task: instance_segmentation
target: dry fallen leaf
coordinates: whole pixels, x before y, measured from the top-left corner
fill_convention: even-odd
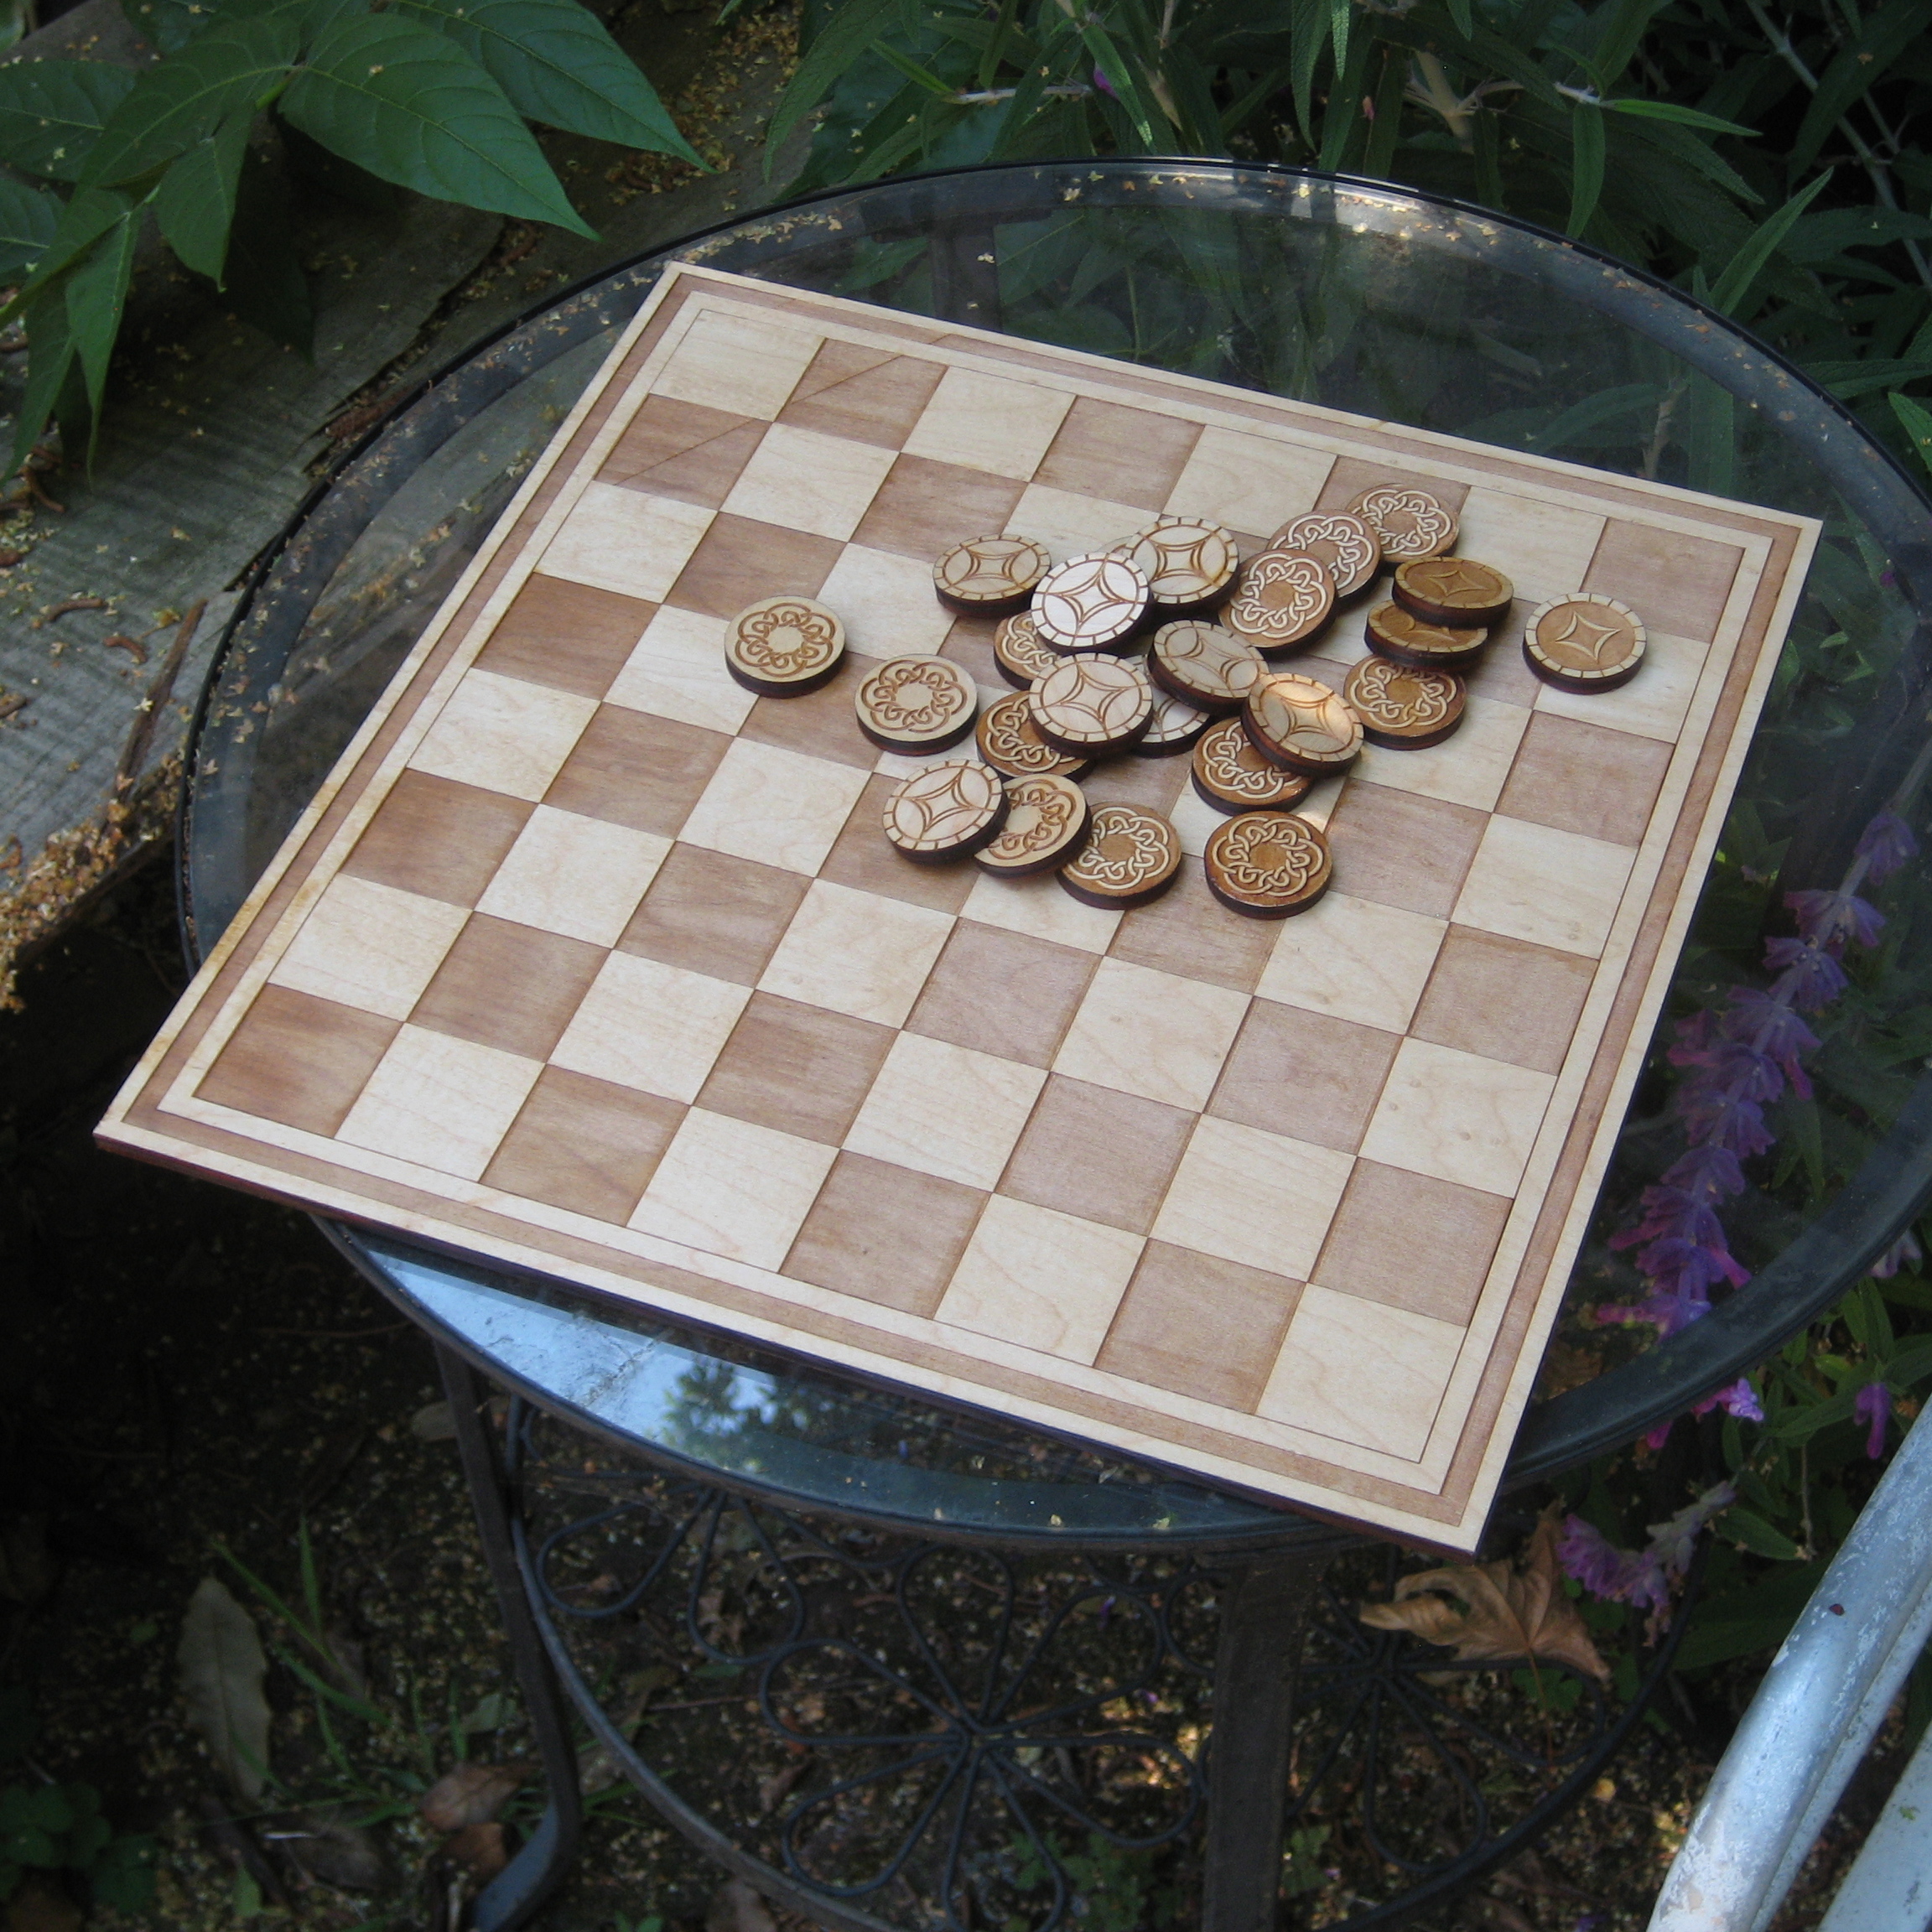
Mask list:
[[[58,1885],[44,1876],[30,1873],[16,1889],[6,1909],[6,1932],[81,1932],[84,1915]]]
[[[1612,1673],[1598,1653],[1576,1608],[1565,1592],[1556,1551],[1557,1519],[1548,1514],[1539,1521],[1519,1567],[1504,1560],[1479,1566],[1445,1566],[1407,1576],[1398,1581],[1394,1602],[1363,1604],[1360,1620],[1374,1628],[1406,1632],[1426,1642],[1450,1647],[1457,1661],[1501,1661],[1535,1657],[1566,1664],[1602,1681]]]
[[[266,1779],[271,1713],[262,1688],[267,1664],[252,1618],[221,1581],[210,1576],[199,1585],[188,1607],[177,1654],[180,1686],[190,1721],[207,1742],[210,1753],[236,1793],[251,1805],[261,1797]]]
[[[418,1810],[425,1822],[434,1830],[446,1833],[493,1821],[527,1774],[522,1768],[467,1762],[460,1765],[436,1782],[419,1801]]]
[[[486,1882],[497,1875],[509,1862],[504,1826],[488,1821],[465,1826],[445,1839],[441,1847],[444,1856],[466,1871],[475,1881]]]
[[[705,1932],[776,1932],[776,1924],[762,1898],[743,1879],[734,1877],[720,1887],[709,1903],[705,1920]]]

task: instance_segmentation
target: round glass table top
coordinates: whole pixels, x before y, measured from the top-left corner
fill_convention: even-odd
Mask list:
[[[1223,164],[1131,161],[1015,165],[914,178],[834,193],[712,230],[565,295],[425,386],[368,439],[293,526],[225,637],[196,721],[182,853],[184,920],[191,952],[219,935],[667,262],[687,260],[1819,517],[1826,530],[1652,1057],[1660,1065],[1672,1021],[1753,967],[1767,914],[1786,891],[1831,887],[1881,807],[1916,811],[1932,662],[1922,610],[1932,581],[1932,525],[1924,498],[1851,417],[1742,332],[1665,286],[1540,231],[1384,185]],[[1306,1518],[1007,1422],[880,1389],[569,1288],[459,1263],[395,1237],[330,1228],[359,1266],[441,1338],[548,1408],[678,1466],[788,1502],[949,1531],[1107,1543],[1275,1541],[1335,1535]],[[1831,1299],[1909,1223],[1924,1190],[1932,1088],[1910,1058],[1833,1037],[1812,1072],[1817,1090],[1726,1220],[1732,1244],[1754,1278],[1691,1327],[1644,1349],[1627,1332],[1529,1415],[1511,1467],[1521,1482],[1625,1441],[1746,1367]],[[1572,1301],[1623,1300],[1633,1277],[1608,1239],[1672,1156],[1662,1083],[1642,1082],[1571,1289]],[[1915,875],[1894,891],[1887,945],[1859,970],[1857,997],[1883,1020],[1932,980],[1932,925],[1917,906]]]

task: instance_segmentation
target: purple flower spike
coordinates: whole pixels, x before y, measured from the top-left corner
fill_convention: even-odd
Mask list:
[[[1696,1413],[1706,1413],[1712,1407],[1722,1407],[1727,1415],[1736,1419],[1762,1423],[1765,1419],[1761,1405],[1748,1378],[1745,1377],[1716,1392],[1696,1405]]]
[[[1093,70],[1092,78],[1094,87],[1111,98],[1118,98],[1115,90],[1101,69],[1097,65]]]
[[[1883,1455],[1888,1425],[1893,1407],[1890,1392],[1883,1382],[1872,1382],[1861,1389],[1852,1406],[1855,1419],[1867,1425],[1867,1453],[1869,1459],[1877,1460]]]
[[[1778,937],[1765,943],[1765,964],[1779,975],[1769,992],[1774,1000],[1787,1002],[1801,1012],[1820,1011],[1842,994],[1850,982],[1835,958],[1821,948],[1794,937]]]
[[[1738,1159],[1729,1149],[1707,1145],[1692,1147],[1665,1171],[1662,1182],[1712,1203],[1744,1192],[1746,1183]]]
[[[1880,883],[1905,865],[1919,850],[1919,842],[1899,815],[1888,810],[1881,812],[1870,822],[1856,845],[1856,855],[1867,862],[1867,875],[1875,883]]]
[[[1756,1101],[1722,1093],[1700,1093],[1686,1089],[1679,1095],[1679,1109],[1688,1135],[1696,1140],[1721,1145],[1742,1160],[1763,1151],[1773,1145],[1774,1138],[1765,1125],[1761,1106]]]
[[[1924,1258],[1920,1244],[1914,1233],[1909,1230],[1874,1262],[1867,1272],[1875,1279],[1888,1280],[1893,1278],[1903,1266],[1916,1266]]]
[[[1800,1058],[1817,1048],[1819,1040],[1791,1007],[1753,988],[1734,987],[1729,996],[1729,1004],[1720,1021],[1720,1029],[1727,1037],[1774,1060],[1800,1097],[1810,1098],[1812,1090]]]
[[[1852,893],[1837,891],[1802,891],[1786,893],[1784,902],[1794,915],[1801,938],[1837,954],[1849,939],[1867,948],[1875,944],[1886,921],[1875,907]]]

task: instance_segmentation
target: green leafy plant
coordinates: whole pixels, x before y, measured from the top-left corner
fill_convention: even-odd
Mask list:
[[[150,222],[184,267],[226,288],[241,311],[306,351],[310,326],[305,290],[291,250],[275,149],[313,146],[377,179],[432,197],[589,234],[538,144],[528,122],[699,162],[641,72],[578,0],[128,0],[132,19],[162,48],[160,61],[139,71],[80,60],[46,60],[0,66],[0,160],[17,173],[0,175],[0,276],[23,276],[0,320],[23,319],[29,344],[29,374],[11,460],[20,463],[52,415],[71,442],[96,430],[139,242]]]

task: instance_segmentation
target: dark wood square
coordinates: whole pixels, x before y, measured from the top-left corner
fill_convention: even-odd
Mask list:
[[[998,621],[962,615],[955,618],[938,653],[960,664],[982,688],[996,692],[1005,690],[1010,682],[1000,667],[993,651],[993,640]]]
[[[1052,1060],[1098,963],[1092,954],[963,919],[955,925],[904,1030],[1033,1066],[1046,1067]]]
[[[594,715],[547,792],[544,802],[557,808],[667,837],[675,836],[719,764],[730,741],[724,734],[621,706],[605,704]]]
[[[657,606],[647,601],[560,579],[532,574],[498,623],[476,662],[479,668],[598,699],[604,696],[639,641]]]
[[[1183,1109],[1060,1076],[1049,1077],[996,1190],[1001,1194],[1144,1235],[1151,1228],[1196,1119]]]
[[[1353,1153],[1361,1142],[1400,1041],[1396,1034],[1265,1000],[1252,1002],[1207,1109],[1211,1114],[1307,1143]]]
[[[866,783],[819,871],[819,876],[838,884],[950,913],[959,911],[980,874],[970,861],[943,865],[921,865],[906,860],[888,844],[881,827],[884,806],[900,781],[876,773]]]
[[[738,734],[741,737],[867,770],[877,761],[878,751],[858,730],[853,693],[880,662],[849,652],[836,678],[817,691],[792,698],[757,698]]]
[[[654,395],[647,398],[610,452],[599,474],[600,480],[714,508],[720,506],[763,437],[766,425],[761,422],[681,400]]]
[[[852,540],[858,545],[915,557],[929,564],[953,543],[1002,532],[1025,487],[1021,482],[919,457],[901,454],[875,494]]]
[[[839,1156],[787,1259],[784,1272],[804,1281],[915,1315],[929,1316],[936,1311],[987,1197],[982,1191],[848,1151]]]
[[[1444,918],[1452,912],[1489,816],[1481,811],[1352,779],[1346,784],[1327,828],[1337,888],[1353,896]]]
[[[1347,457],[1337,458],[1312,507],[1322,509],[1341,509],[1367,488],[1390,481],[1411,482],[1430,492],[1452,511],[1459,513],[1470,490],[1470,485],[1448,479],[1417,475],[1401,466]]]
[[[398,1022],[270,984],[263,986],[196,1090],[200,1099],[318,1135],[333,1135],[399,1029]]]
[[[1079,494],[1158,511],[1165,506],[1202,433],[1200,424],[1087,397],[1074,402],[1034,477],[1036,482]]]
[[[454,905],[475,906],[534,808],[527,802],[420,771],[405,770],[398,777],[341,868],[344,872]]]
[[[1254,992],[1280,931],[1277,922],[1231,916],[1209,893],[1199,860],[1186,859],[1176,884],[1160,899],[1123,916],[1109,949],[1111,955],[1154,969],[1246,993]]]
[[[740,984],[755,986],[803,896],[809,881],[797,873],[680,844],[673,848],[617,944],[620,949]]]
[[[1555,1075],[1571,1046],[1576,1021],[1596,971],[1597,960],[1453,924],[1448,929],[1410,1031],[1420,1039]]]
[[[1111,758],[1098,764],[1079,782],[1093,804],[1133,803],[1164,813],[1171,810],[1188,783],[1191,759],[1187,753],[1158,758],[1127,756]]]
[[[606,956],[606,948],[476,912],[468,921],[409,1016],[412,1023],[532,1058],[548,1058]]]
[[[1606,527],[1580,588],[1615,598],[1634,610],[1649,629],[1706,643],[1713,639],[1742,559],[1741,548],[1690,535],[1611,519]]]
[[[543,1069],[482,1178],[487,1186],[619,1226],[626,1223],[688,1109],[678,1103],[550,1065]]]
[[[943,373],[943,366],[829,339],[823,343],[776,419],[782,423],[894,449],[899,449],[919,418]]]
[[[696,1104],[704,1108],[803,1138],[837,1145],[851,1126],[896,1034],[891,1028],[764,993],[754,993],[714,1067]]]
[[[1312,1275],[1326,1287],[1461,1326],[1467,1324],[1493,1259],[1510,1205],[1509,1199],[1410,1171],[1358,1161]]]
[[[760,599],[784,593],[809,596],[818,594],[844,547],[836,540],[721,512],[713,520],[665,601],[677,607],[729,620]]]
[[[1670,744],[1545,713],[1533,714],[1497,808],[1498,813],[1631,847],[1640,844],[1673,750]]]

